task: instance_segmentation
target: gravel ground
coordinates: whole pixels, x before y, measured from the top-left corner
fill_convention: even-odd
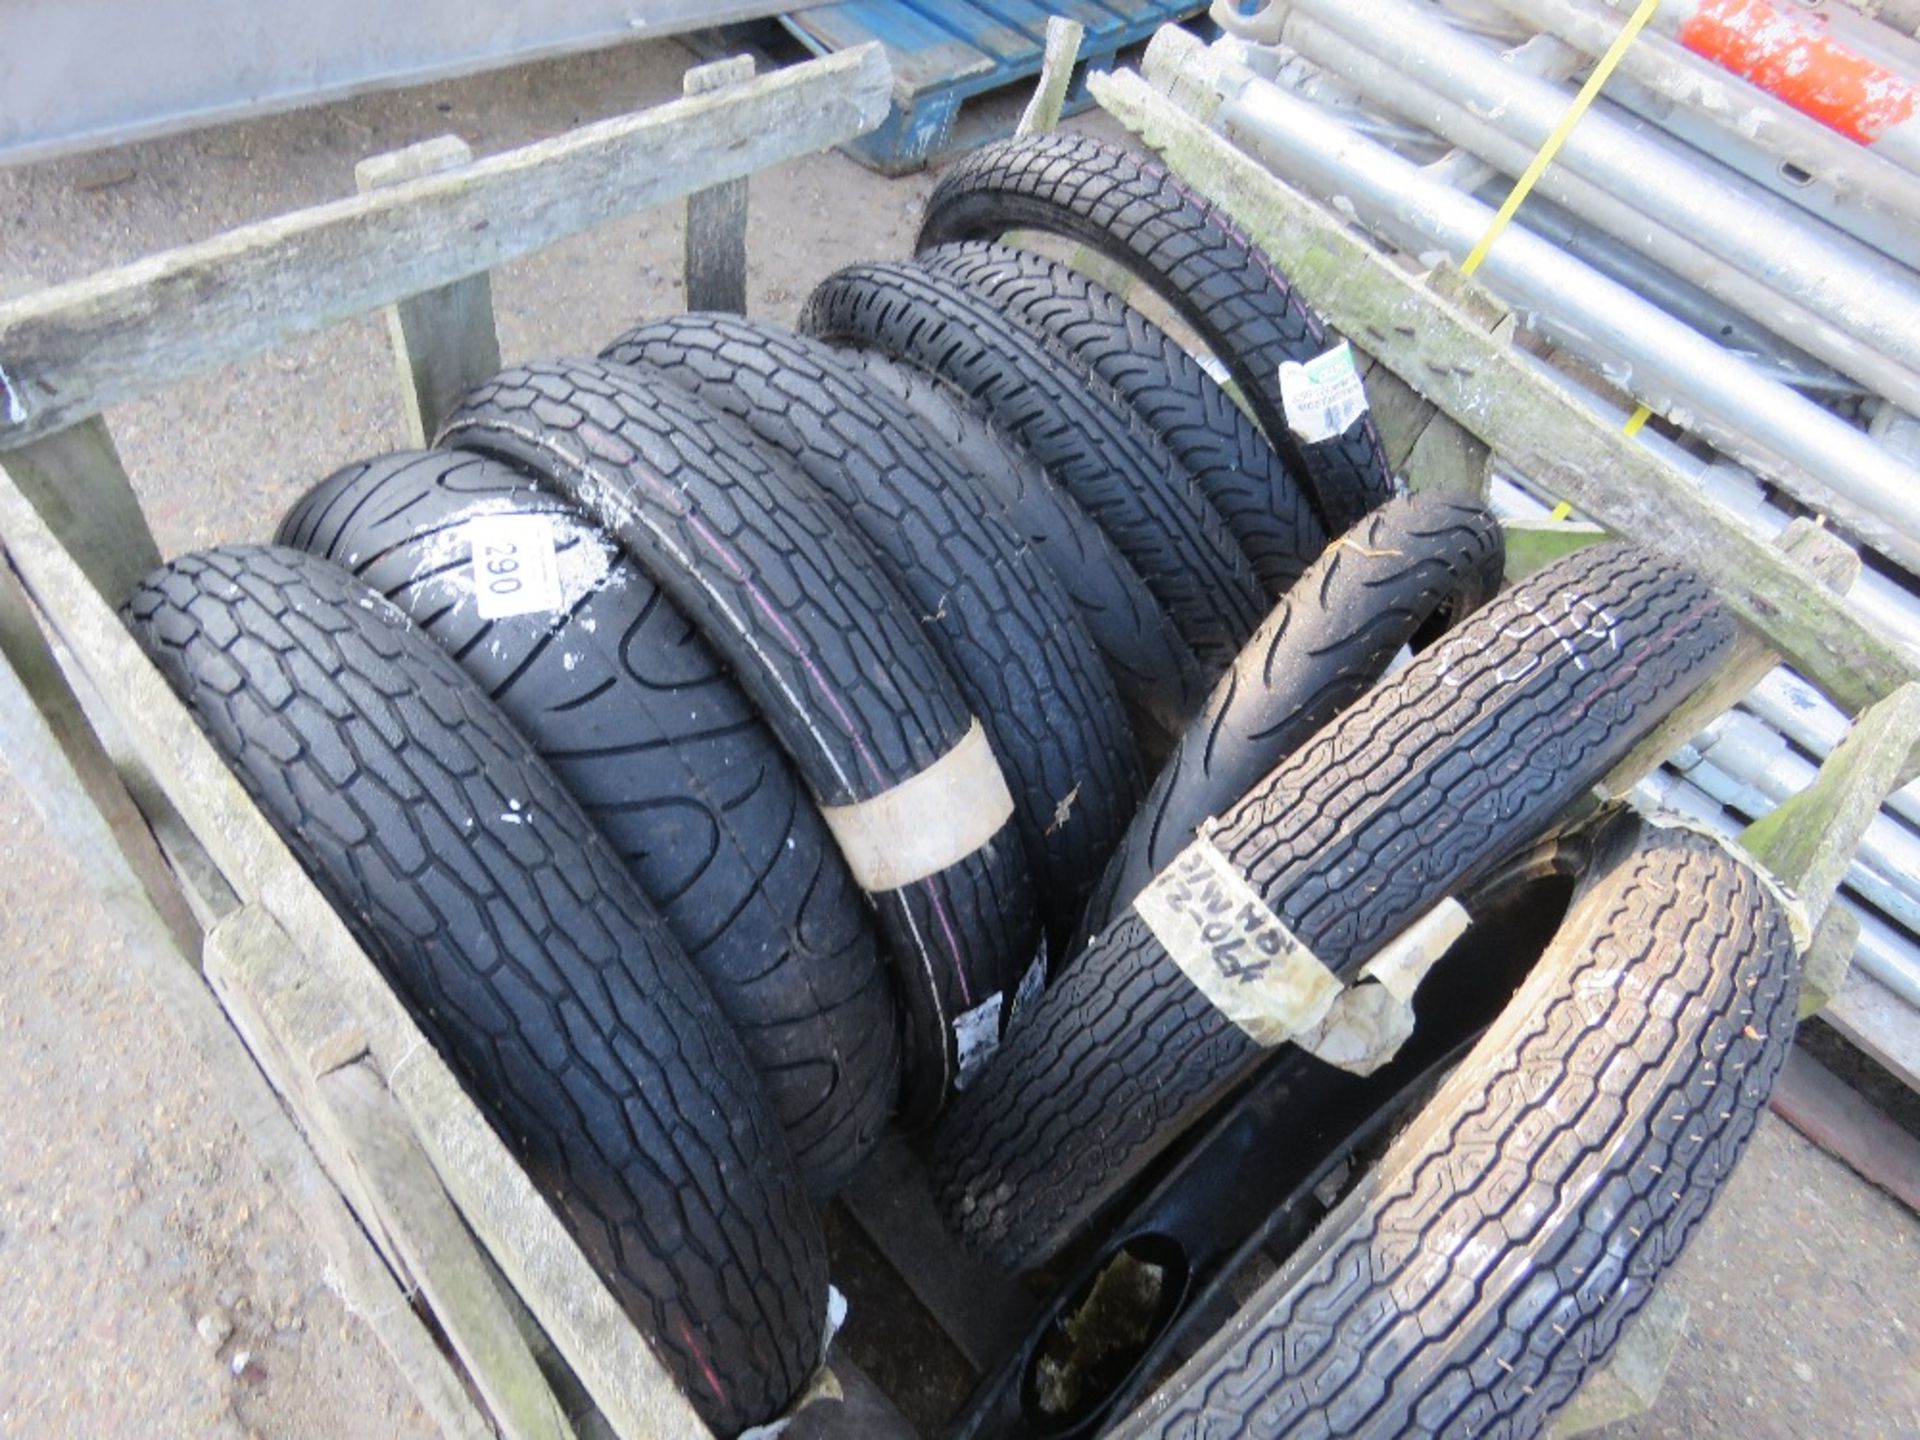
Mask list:
[[[0,1064],[10,1100],[0,1114],[0,1436],[409,1436],[431,1432],[367,1328],[343,1308],[299,1219],[263,1175],[223,1107],[218,1086],[151,1015],[151,1004],[72,863],[50,847],[20,787],[0,768]],[[1920,1436],[1920,1222],[1772,1120],[1673,1282],[1692,1306],[1689,1332],[1659,1406],[1609,1437]],[[352,192],[356,159],[451,130],[483,154],[677,93],[685,51],[655,42],[0,173],[0,298],[57,282],[267,215]],[[370,316],[115,410],[108,417],[165,552],[265,534],[298,491],[338,465],[403,441],[383,322]],[[494,295],[506,361],[594,349],[624,324],[678,308],[679,214],[671,207],[607,225],[494,275]],[[841,263],[907,252],[927,180],[880,180],[839,157],[821,155],[754,180],[749,301],[756,313],[788,321],[817,278]],[[911,1410],[930,1419],[952,1403],[964,1377],[929,1356]],[[870,1310],[854,1316],[852,1338],[871,1348],[905,1320]]]

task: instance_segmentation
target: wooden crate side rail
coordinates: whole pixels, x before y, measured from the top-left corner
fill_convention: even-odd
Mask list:
[[[1742,832],[1742,842],[1782,883],[1796,892],[1807,909],[1810,923],[1819,924],[1843,880],[1867,828],[1892,792],[1911,780],[1920,766],[1920,682],[1907,685],[1857,716],[1847,734],[1822,763],[1808,785]]]
[[[1920,667],[1858,619],[1841,600],[1812,583],[1806,571],[1733,520],[1655,456],[1598,421],[1549,379],[1534,372],[1508,343],[1422,281],[1387,263],[1331,213],[1278,179],[1134,73],[1120,72],[1089,79],[1097,100],[1186,180],[1218,203],[1275,261],[1309,303],[1497,453],[1608,528],[1687,561],[1711,581],[1730,609],[1851,714],[1920,676]],[[1164,30],[1147,52],[1148,69],[1179,64],[1179,43]]]
[[[124,944],[126,957],[176,1031],[208,1072],[222,1077],[222,1098],[266,1173],[302,1218],[324,1255],[343,1301],[363,1318],[411,1385],[423,1409],[450,1438],[484,1440],[493,1434],[391,1271],[343,1201],[339,1187],[324,1172],[199,973],[200,932],[154,883],[152,842],[127,796],[45,647],[11,568],[0,560],[0,616],[5,616],[7,645],[0,657],[0,739],[8,764],[23,783],[50,834],[76,858]]]
[[[0,451],[0,464],[40,509],[98,589],[117,602],[161,561],[158,547],[103,417],[96,415],[10,451]]]
[[[0,532],[25,589],[133,744],[139,760],[203,843],[244,904],[260,906],[287,934],[302,937],[299,956],[345,1000],[374,1058],[454,1200],[619,1435],[629,1437],[691,1437],[707,1433],[672,1379],[379,973],[114,613],[17,485],[0,473]]]
[[[892,74],[877,43],[794,66],[742,84],[587,126],[446,172],[426,175],[255,224],[0,306],[0,451],[10,450],[194,373],[259,354],[293,337],[448,286],[594,225],[854,138],[875,128],[888,113]]]
[[[1780,663],[1781,657],[1755,630],[1742,626],[1731,649],[1714,674],[1689,695],[1611,771],[1601,787],[1610,795],[1622,798],[1718,716],[1733,706]],[[1837,595],[1845,595],[1863,570],[1859,554],[1808,519],[1795,519],[1774,542],[1782,552],[1807,567],[1811,575]]]
[[[286,963],[299,948],[263,908],[244,907],[217,925],[206,941],[206,974],[253,1054],[302,1117],[322,1162],[392,1266],[422,1293],[507,1440],[565,1440],[571,1433],[562,1408],[542,1374],[478,1249],[383,1079],[367,1056],[364,1036],[341,996],[329,992],[317,970]]]

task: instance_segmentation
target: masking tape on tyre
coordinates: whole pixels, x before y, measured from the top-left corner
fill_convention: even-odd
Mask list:
[[[961,740],[926,768],[873,797],[846,805],[821,807],[820,812],[861,888],[871,893],[896,890],[948,869],[980,849],[1001,830],[1013,813],[1014,801],[979,719],[975,718]]]
[[[1322,1019],[1342,989],[1340,981],[1268,908],[1258,893],[1203,832],[1134,899],[1134,910],[1185,975],[1219,1011],[1262,1047],[1277,1045]]]
[[[1415,1016],[1412,1001],[1428,970],[1460,937],[1471,923],[1469,913],[1451,897],[1443,899],[1407,926],[1363,966],[1356,984],[1342,991],[1319,1024],[1292,1037],[1294,1043],[1325,1062],[1363,1077],[1390,1062],[1415,1029]]]
[[[1254,1041],[1267,1048],[1290,1040],[1334,1065],[1365,1075],[1388,1062],[1413,1031],[1412,997],[1428,969],[1467,929],[1469,915],[1455,900],[1443,899],[1412,923],[1368,962],[1355,986],[1347,988],[1266,905],[1263,899],[1203,831],[1136,899],[1133,908],[1186,977],[1223,1014]]]

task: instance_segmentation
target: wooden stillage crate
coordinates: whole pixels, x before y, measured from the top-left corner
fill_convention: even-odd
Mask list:
[[[687,98],[478,161],[452,136],[362,163],[358,196],[286,215],[0,306],[0,742],[53,834],[79,858],[147,980],[222,1089],[265,1166],[317,1235],[350,1306],[368,1320],[433,1419],[451,1436],[559,1437],[590,1411],[619,1437],[685,1437],[707,1433],[680,1392],[398,1000],[118,620],[116,608],[161,557],[102,417],[102,409],[357,315],[388,307],[413,438],[422,442],[460,393],[501,365],[486,271],[602,221],[687,196],[690,303],[738,308],[744,300],[744,185],[750,172],[869,133],[887,115],[892,77],[880,47],[872,45],[753,79],[751,61],[723,61],[688,74]],[[417,1292],[458,1360],[450,1360],[411,1303]]]
[[[368,1319],[434,1419],[451,1435],[563,1436],[590,1404],[620,1437],[705,1434],[674,1384],[369,961],[119,622],[115,607],[160,557],[100,411],[348,317],[387,307],[414,437],[423,441],[460,392],[500,365],[486,271],[608,218],[687,196],[689,303],[735,309],[744,301],[744,178],[756,169],[868,133],[886,117],[892,80],[877,45],[752,79],[750,64],[731,60],[690,73],[686,99],[477,162],[451,137],[364,163],[359,194],[0,306],[0,740],[56,836],[79,856],[152,987],[223,1088],[264,1164],[307,1218],[356,1309]],[[1857,719],[1812,786],[1742,838],[1809,911],[1809,996],[1830,995],[1854,940],[1832,893],[1885,794],[1920,770],[1920,673],[1841,603],[1860,559],[1828,533],[1801,521],[1774,547],[1757,540],[1516,357],[1501,308],[1447,267],[1417,278],[1384,262],[1329,212],[1282,184],[1206,128],[1191,37],[1166,31],[1139,74],[1094,77],[1097,99],[1252,235],[1331,323],[1371,357],[1373,404],[1394,459],[1420,483],[1484,495],[1489,457],[1500,455],[1607,527],[1692,562],[1744,623],[1738,649],[1721,674],[1640,748],[1606,787],[1619,795],[1784,656]],[[963,1262],[927,1225],[861,1216],[961,1345],[984,1300],[954,1283]],[[1521,574],[1603,532],[1567,525],[1509,527],[1510,568]],[[408,1300],[417,1290],[459,1361],[450,1361]],[[1073,50],[1049,54],[1052,119]]]

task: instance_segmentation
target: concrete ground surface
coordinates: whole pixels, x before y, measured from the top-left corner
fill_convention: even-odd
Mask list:
[[[431,1431],[366,1326],[341,1306],[299,1217],[276,1193],[223,1108],[219,1078],[202,1072],[157,1014],[71,861],[51,848],[17,783],[0,767],[0,1317],[0,1436],[413,1436]],[[1920,1436],[1920,1221],[1771,1119],[1672,1282],[1691,1305],[1690,1330],[1658,1407],[1607,1432],[1612,1437]],[[688,56],[677,45],[658,41],[0,173],[0,298],[9,296],[353,190],[353,164],[365,155],[453,131],[483,154],[676,94]],[[338,465],[403,441],[384,322],[370,316],[111,412],[109,419],[166,554],[221,541],[266,538],[286,504]],[[680,216],[672,207],[605,226],[494,275],[494,295],[506,361],[595,350],[624,324],[678,309]],[[838,156],[814,156],[754,180],[749,297],[755,313],[791,321],[810,286],[840,263],[907,253],[928,179],[881,180]],[[908,1373],[925,1392],[908,1407],[931,1421],[965,1383],[954,1362],[923,1352]],[[849,1342],[876,1355],[897,1327],[856,1307]]]

